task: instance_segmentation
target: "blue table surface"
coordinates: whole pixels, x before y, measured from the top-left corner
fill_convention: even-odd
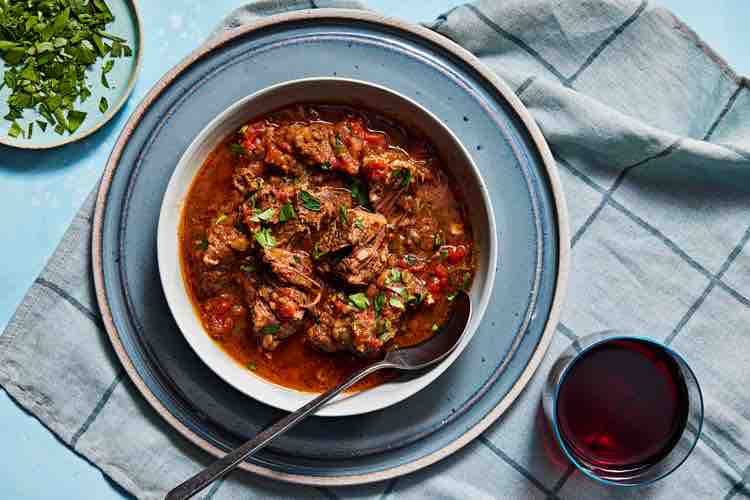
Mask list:
[[[140,1],[145,46],[142,70],[133,95],[126,106],[112,122],[99,133],[78,144],[45,152],[26,152],[0,147],[0,214],[0,232],[4,236],[0,249],[0,298],[0,329],[4,328],[27,289],[44,266],[85,197],[92,189],[102,172],[114,141],[127,118],[155,82],[170,68],[201,43],[227,12],[243,2],[239,0],[213,0],[209,2],[191,2],[187,0]],[[0,439],[5,459],[0,471],[0,499],[65,499],[82,498],[115,499],[127,496],[110,482],[94,467],[63,445],[35,419],[20,409],[4,392],[0,391]],[[750,17],[750,3],[746,0],[715,0],[709,3],[683,0],[656,0],[656,4],[669,8],[688,24],[741,74],[750,76],[750,57],[747,52],[750,36],[745,24]],[[369,5],[378,11],[413,22],[433,20],[436,16],[463,2],[459,0],[431,0],[416,2],[397,0],[370,0]]]

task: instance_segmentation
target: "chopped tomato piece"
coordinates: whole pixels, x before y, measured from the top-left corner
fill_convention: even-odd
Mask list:
[[[440,293],[441,292],[443,287],[438,277],[433,277],[430,281],[428,285],[428,290],[432,295],[436,295]]]
[[[370,170],[382,170],[387,168],[387,166],[384,162],[377,160],[372,160],[367,163],[366,168]]]
[[[364,133],[364,140],[368,145],[375,146],[381,148],[385,147],[386,143],[386,138],[384,134],[377,132],[370,132],[368,131]]]
[[[358,136],[361,140],[365,135],[365,131],[360,121],[356,120],[357,121],[354,120],[349,123],[349,127],[351,130],[353,135]]]
[[[279,317],[285,319],[289,319],[294,317],[298,310],[293,303],[287,302],[280,302],[278,306],[277,311]]]
[[[231,309],[235,302],[231,297],[223,294],[222,295],[208,299],[204,304],[204,308],[207,313],[216,314],[224,314]]]
[[[435,267],[434,271],[436,276],[442,280],[443,279],[447,278],[448,274],[448,273],[445,267],[441,264],[437,264]]]
[[[467,252],[466,248],[462,245],[458,245],[460,246],[449,248],[447,259],[449,263],[454,264],[459,262],[466,256]]]

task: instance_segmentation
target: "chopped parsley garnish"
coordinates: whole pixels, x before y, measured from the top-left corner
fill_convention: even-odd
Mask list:
[[[335,136],[335,150],[337,154],[341,154],[348,151],[347,150],[347,149],[343,142],[342,138],[338,132]]]
[[[272,335],[276,333],[280,330],[280,325],[276,323],[272,323],[266,325],[262,327],[262,333],[265,334],[270,334]]]
[[[112,70],[114,65],[114,59],[110,59],[102,66],[101,81],[102,85],[109,90],[110,86],[106,76]],[[99,44],[102,44],[101,39],[98,38]]]
[[[370,301],[364,293],[360,292],[358,293],[352,294],[348,296],[350,303],[357,307],[357,308],[361,310],[365,310],[370,305]]]
[[[468,290],[470,286],[471,282],[471,275],[469,272],[465,272],[463,276],[462,289],[464,290]]]
[[[408,254],[404,256],[405,263],[410,267],[414,266],[417,262],[417,257],[411,254]]]
[[[8,135],[13,138],[17,138],[19,135],[23,136],[23,130],[18,123],[14,121],[11,126],[8,132]]]
[[[439,330],[439,326],[437,324],[433,323],[431,329],[434,333],[435,332]]]
[[[50,123],[58,134],[73,133],[78,130],[86,118],[86,113],[75,109],[76,105],[87,100],[92,94],[87,77],[87,70],[99,59],[103,59],[100,79],[104,87],[111,88],[106,76],[114,68],[115,58],[132,56],[132,51],[125,39],[103,31],[115,18],[104,0],[56,0],[12,1],[2,0],[0,4],[0,54],[5,64],[2,85],[9,88],[10,94],[7,98],[8,112],[4,118],[12,123],[8,134],[12,137],[24,136],[23,131],[16,121],[22,118],[25,110],[33,110],[41,117],[35,120],[43,132]],[[103,113],[109,109],[108,101],[99,99],[99,110]],[[27,125],[27,138],[33,136],[33,129]]]
[[[311,195],[309,192],[302,190],[299,194],[302,204],[306,209],[317,212],[320,211],[321,206],[319,200]]]
[[[368,206],[369,200],[366,187],[362,183],[359,179],[355,179],[352,183],[350,187],[352,197],[358,203],[363,206]]]
[[[327,253],[320,250],[319,242],[315,242],[313,249],[312,255],[314,260],[318,260],[321,257]]]
[[[251,221],[255,222],[264,221],[268,221],[272,219],[276,212],[276,208],[271,207],[267,209],[259,212],[256,211],[252,218],[251,216]]]
[[[321,164],[320,163],[320,168],[325,171],[331,170],[332,168],[331,163],[327,161]]]
[[[71,109],[68,111],[67,118],[67,130],[72,134],[78,129],[85,119],[87,115],[87,113]]]
[[[256,269],[255,265],[251,264],[243,264],[240,266],[240,270],[244,271],[242,272],[250,273],[255,271]]]
[[[339,211],[340,219],[342,224],[346,225],[348,222],[348,209],[345,205],[341,205]]]
[[[221,223],[228,218],[227,214],[221,213],[216,218],[213,223],[215,225],[221,224]]]
[[[392,268],[394,269],[389,269],[388,273],[385,279],[385,284],[388,285],[401,282],[401,277],[402,277],[400,269]]]
[[[203,251],[207,250],[209,245],[207,239],[202,239],[204,240],[199,240],[195,241],[195,246],[198,250],[202,250]]]
[[[379,339],[384,343],[390,340],[395,337],[395,331],[392,327],[391,321],[387,319],[378,325]]]
[[[361,218],[357,218],[354,222],[354,226],[361,230],[362,230],[365,228],[363,220]]]
[[[408,303],[414,305],[418,305],[424,300],[425,296],[425,294],[421,293],[417,293],[417,294],[410,296],[408,300]]]
[[[447,295],[447,300],[449,301],[453,301],[457,295],[457,293],[456,292],[452,292]]]
[[[252,371],[254,371],[258,368],[257,367],[256,363],[251,361],[247,364],[247,368]]]
[[[296,218],[296,214],[293,207],[292,202],[288,202],[282,206],[280,210],[279,217],[279,222],[285,222]]]
[[[444,243],[444,239],[442,235],[442,233],[438,232],[433,237],[433,249],[436,250],[440,248]]]
[[[395,297],[391,297],[389,301],[389,304],[393,307],[403,310],[405,310],[405,307],[401,300]]]
[[[383,333],[379,335],[379,340],[384,343],[388,342],[390,340],[394,337],[395,337],[395,333],[393,330],[387,329],[383,332]]]
[[[271,248],[276,245],[276,241],[269,228],[264,228],[254,233],[254,237],[260,246],[264,248]]]
[[[249,156],[249,153],[246,148],[239,144],[233,143],[228,146],[230,150],[231,151],[236,154],[242,156]]]
[[[412,171],[406,168],[404,168],[397,171],[393,174],[395,179],[399,181],[399,185],[403,188],[408,187],[412,180]]]
[[[386,297],[384,293],[380,292],[375,298],[374,302],[374,306],[377,316],[380,316],[383,306],[385,305]]]
[[[444,260],[448,258],[449,253],[447,249],[441,249],[440,252],[440,257],[443,261]]]

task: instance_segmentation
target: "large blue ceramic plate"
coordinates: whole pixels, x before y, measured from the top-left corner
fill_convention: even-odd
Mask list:
[[[519,100],[469,53],[429,30],[353,10],[303,11],[269,18],[232,32],[197,51],[166,75],[154,88],[130,119],[113,150],[99,193],[93,240],[93,258],[98,299],[113,346],[133,381],[158,412],[188,439],[215,455],[234,447],[280,416],[281,412],[239,393],[204,366],[177,329],[160,287],[156,256],[156,230],[161,202],[168,181],[184,150],[209,121],[235,101],[265,87],[288,80],[332,75],[377,83],[414,99],[446,123],[471,153],[489,189],[494,205],[500,250],[493,296],[478,332],[457,361],[427,388],[401,403],[379,411],[355,417],[309,419],[242,466],[269,477],[304,483],[336,485],[375,481],[404,474],[439,460],[469,442],[501,415],[525,386],[544,355],[558,317],[567,270],[567,221],[556,171],[544,139]]]

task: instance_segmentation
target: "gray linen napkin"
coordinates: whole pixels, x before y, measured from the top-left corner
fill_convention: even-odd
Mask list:
[[[665,498],[750,498],[750,248],[750,86],[669,12],[631,0],[589,0],[577,2],[508,0],[479,2],[459,7],[439,17],[430,27],[468,48],[514,87],[541,126],[558,161],[568,201],[573,232],[573,266],[566,310],[547,358],[529,387],[503,418],[474,443],[432,468],[383,484],[337,489],[295,487],[236,472],[209,490],[203,498],[226,499],[312,497],[331,498]],[[145,402],[121,370],[103,331],[94,296],[89,265],[92,195],[80,211],[48,265],[32,287],[0,340],[0,383],[11,396],[65,442],[138,498],[161,498],[169,488],[208,463],[210,458],[172,431]],[[706,407],[704,434],[692,457],[670,478],[647,488],[609,490],[582,477],[545,445],[538,405],[542,381],[556,355],[580,335],[609,328],[623,329],[664,340],[687,357],[703,385]],[[237,10],[224,21],[227,29],[260,16],[297,8],[361,5],[351,2],[260,1]]]

